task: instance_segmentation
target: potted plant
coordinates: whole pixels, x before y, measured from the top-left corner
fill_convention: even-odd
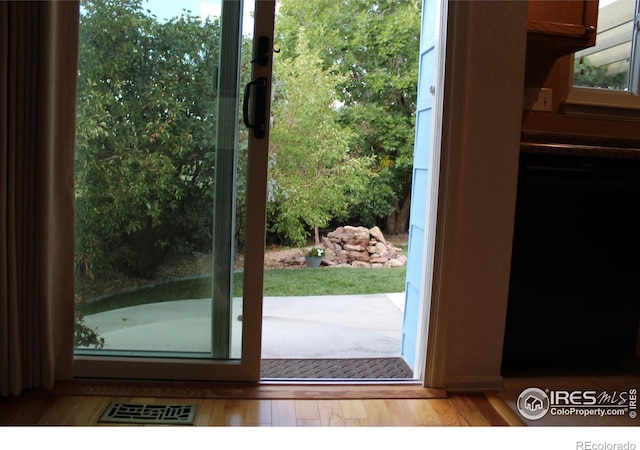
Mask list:
[[[307,251],[305,258],[307,266],[311,268],[315,268],[319,267],[323,260],[326,253],[326,251],[324,248],[315,246],[317,247],[313,247]]]

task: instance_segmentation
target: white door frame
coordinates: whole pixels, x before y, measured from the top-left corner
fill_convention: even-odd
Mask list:
[[[247,219],[243,298],[242,360],[225,360],[145,357],[137,356],[126,357],[113,356],[76,355],[74,359],[74,377],[175,380],[260,381],[260,376],[264,244],[265,240],[267,167],[268,153],[268,126],[265,138],[257,139],[250,132],[247,183]],[[272,43],[275,14],[275,0],[255,0],[255,17],[260,19],[254,21],[254,56],[257,51],[257,36],[267,36]],[[264,77],[271,81],[272,63],[271,54],[265,66],[254,64],[252,70],[252,79]],[[266,117],[270,117],[270,101],[266,106]],[[267,99],[270,99],[270,81],[267,88]]]
[[[442,145],[446,54],[447,46],[447,26],[449,7],[447,0],[437,0],[435,42],[436,59],[435,78],[433,86],[420,86],[419,89],[429,89],[433,98],[431,132],[431,143],[416,143],[415,146],[424,144],[430,146],[430,157],[428,175],[428,182],[426,204],[426,215],[424,247],[422,251],[421,269],[422,269],[419,298],[418,321],[414,373],[415,379],[425,379],[426,371],[427,347],[430,341],[428,334],[430,320],[437,320],[437,312],[432,311],[432,288],[434,272],[434,257],[436,242],[436,220],[437,220],[441,149]]]

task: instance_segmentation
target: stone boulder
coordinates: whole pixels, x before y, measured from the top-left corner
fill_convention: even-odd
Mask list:
[[[387,242],[381,230],[377,227],[372,228],[344,226],[328,233],[322,239],[322,243],[327,251],[323,264],[332,267],[341,266],[386,268],[404,266],[407,260],[400,249]]]

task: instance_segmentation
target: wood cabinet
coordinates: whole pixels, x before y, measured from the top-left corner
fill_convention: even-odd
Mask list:
[[[575,52],[595,45],[596,39],[596,31],[599,0],[569,0],[565,1],[547,0],[529,0],[528,25],[528,53],[541,53],[557,57]]]

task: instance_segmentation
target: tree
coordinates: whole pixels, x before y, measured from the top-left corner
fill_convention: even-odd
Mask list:
[[[328,1],[322,0],[282,0],[276,24],[276,41],[284,58],[295,58],[299,53],[295,44],[299,36],[296,31],[301,24],[305,24],[305,34],[315,50],[322,56],[324,69],[344,77],[336,87],[336,94],[343,105],[340,122],[357,132],[356,145],[362,153],[377,157],[373,172],[379,175],[370,179],[366,197],[351,209],[352,220],[357,218],[369,225],[373,218],[385,217],[386,233],[403,233],[407,230],[409,213],[417,89],[420,22],[420,0],[376,0],[364,2],[357,0]]]
[[[628,88],[629,71],[617,71],[611,75],[609,72],[610,65],[594,66],[590,61],[588,57],[583,57],[574,59],[574,80],[573,84],[576,86],[624,90]],[[627,69],[629,66],[629,58],[625,61]]]
[[[353,132],[339,124],[339,104],[335,97],[336,83],[342,79],[322,69],[321,59],[311,49],[302,29],[298,34],[296,58],[279,59],[274,63],[275,81],[273,108],[273,123],[270,146],[269,191],[271,217],[274,231],[284,234],[294,245],[304,245],[310,228],[315,229],[315,239],[318,244],[318,228],[327,226],[332,218],[346,216],[349,206],[358,200],[366,185],[371,160],[351,152]]]
[[[102,0],[84,2],[82,10],[77,105],[76,179],[76,257],[80,269],[92,277],[94,272],[119,270],[149,278],[168,250],[210,245],[211,213],[215,132],[215,96],[211,89],[213,68],[218,59],[219,23],[186,14],[162,24],[143,10],[141,0]]]

